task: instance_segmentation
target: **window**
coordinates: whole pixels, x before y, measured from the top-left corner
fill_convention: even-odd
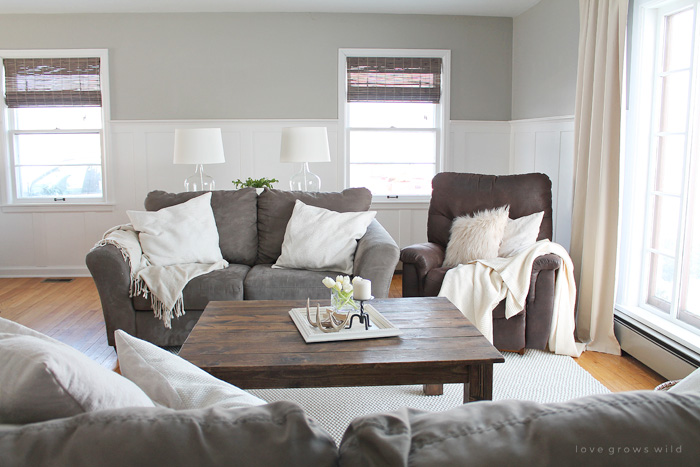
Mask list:
[[[363,186],[368,188],[376,198],[394,198],[429,197],[431,193],[431,179],[440,169],[444,144],[444,125],[447,120],[447,78],[449,74],[449,51],[408,50],[354,50],[342,49],[340,53],[341,85],[340,99],[341,119],[344,123],[344,133],[346,169],[346,186]]]
[[[105,201],[105,132],[107,57],[105,50],[72,51],[0,51],[2,59],[5,146],[7,158],[9,193],[6,193],[9,203],[92,203]]]
[[[700,154],[700,84],[700,76],[695,57],[699,46],[697,28],[698,0],[676,1],[642,4],[635,12],[635,35],[632,43],[633,56],[630,69],[630,102],[623,210],[623,231],[620,267],[621,286],[618,300],[620,307],[666,334],[675,330],[667,324],[700,336]]]

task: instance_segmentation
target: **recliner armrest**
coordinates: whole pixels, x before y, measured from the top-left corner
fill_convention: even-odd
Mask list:
[[[544,270],[556,270],[560,268],[562,264],[562,259],[558,256],[554,254],[546,254],[536,258],[533,263],[533,273]]]
[[[399,260],[399,249],[397,244],[382,225],[374,219],[368,227],[366,233],[358,242],[353,265],[353,274],[372,281],[372,294],[377,298],[387,298],[393,275]]]
[[[445,256],[445,249],[440,245],[433,243],[421,243],[408,246],[402,249],[400,258],[403,263],[414,264],[420,277],[424,277],[430,269],[441,267]]]

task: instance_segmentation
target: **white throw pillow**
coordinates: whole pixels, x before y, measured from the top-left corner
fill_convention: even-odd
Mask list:
[[[195,409],[213,406],[228,408],[246,407],[262,405],[268,403],[239,388],[216,378],[180,357],[143,340],[134,337],[121,330],[116,330],[115,339],[120,369],[124,376],[135,383],[156,403],[172,409]]]
[[[544,212],[540,212],[518,218],[513,220],[509,219],[505,229],[503,239],[498,252],[498,256],[505,257],[509,257],[514,256],[533,245],[537,242]]]
[[[126,211],[135,230],[139,232],[139,238],[143,252],[152,265],[163,266],[187,263],[215,263],[223,259],[219,245],[219,236],[210,202],[211,198],[211,191],[180,204],[164,208],[157,211]]]
[[[131,381],[105,368],[71,347],[47,336],[8,320],[0,318],[0,423],[23,424],[73,416],[78,414],[97,410],[130,407],[155,407],[149,397]]]
[[[497,257],[500,243],[501,243],[508,220],[509,206],[502,207],[478,212],[471,216],[462,216],[454,219],[450,232],[450,238],[447,246],[443,267],[454,267],[460,264],[464,264],[477,259],[487,259]]]
[[[322,208],[307,205],[297,199],[291,218],[287,225],[281,250],[281,254],[272,268],[304,269],[314,271],[331,271],[346,274],[352,274],[354,256],[358,241],[365,233],[369,225],[376,215],[376,211],[352,212],[341,213]]]

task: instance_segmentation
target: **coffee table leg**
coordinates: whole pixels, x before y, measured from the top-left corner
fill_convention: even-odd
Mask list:
[[[423,386],[423,390],[425,395],[442,395],[443,393],[443,384],[424,384]]]
[[[463,402],[467,403],[471,401],[486,400],[492,400],[493,380],[493,364],[484,364],[482,365],[471,365],[469,368],[469,378],[464,384],[464,391]]]

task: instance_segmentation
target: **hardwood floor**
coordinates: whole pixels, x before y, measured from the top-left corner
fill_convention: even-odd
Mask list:
[[[42,278],[0,279],[0,317],[12,320],[48,335],[72,346],[107,368],[113,369],[117,368],[117,357],[113,348],[108,346],[98,293],[91,278],[76,278],[69,282],[43,282]],[[575,361],[613,392],[643,389],[652,389],[666,380],[646,367],[630,356],[624,355],[620,357],[596,352],[586,352]],[[390,288],[390,297],[401,297],[401,275],[395,275]]]

